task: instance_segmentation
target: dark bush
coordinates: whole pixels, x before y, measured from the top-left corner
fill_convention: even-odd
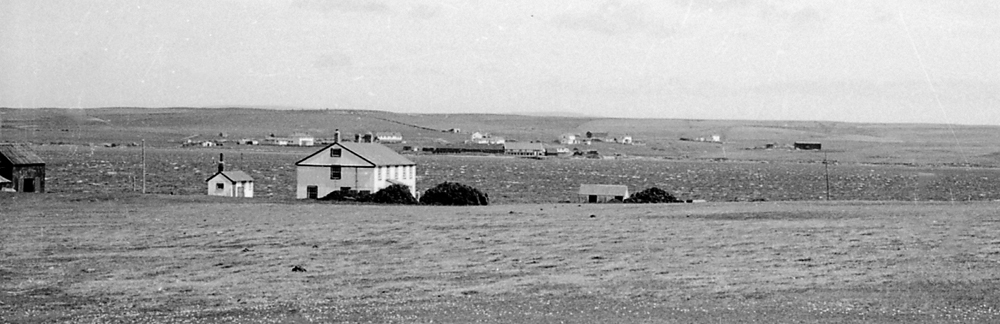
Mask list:
[[[431,205],[488,205],[488,195],[473,187],[453,182],[445,182],[427,190],[420,198],[420,203]]]
[[[344,201],[365,202],[370,200],[371,194],[361,192],[353,190],[346,191],[333,191],[328,194],[319,200],[338,201]]]
[[[656,187],[652,187],[636,193],[629,198],[625,199],[625,203],[672,203],[683,202],[669,193]]]
[[[376,192],[369,197],[369,201],[371,202],[383,204],[416,204],[419,202],[413,196],[408,186],[397,184],[393,184]]]

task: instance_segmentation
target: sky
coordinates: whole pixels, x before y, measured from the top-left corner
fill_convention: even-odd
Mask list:
[[[889,123],[934,123],[1000,125],[1000,2],[992,0],[690,0],[633,1],[515,0],[497,1],[269,0],[211,1],[165,0],[96,0],[62,1],[8,0],[0,2],[0,107],[199,107],[244,106],[320,109],[370,109],[409,113],[537,113],[558,112],[610,117],[708,119],[807,120]]]

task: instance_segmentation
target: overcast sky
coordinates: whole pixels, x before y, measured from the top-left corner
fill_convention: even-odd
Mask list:
[[[0,0],[0,107],[209,106],[242,105],[312,108],[366,109],[429,113],[541,112],[562,111],[600,116],[718,119],[822,120],[866,122],[917,122],[1000,125],[1000,2],[993,0],[713,0],[613,1],[527,0],[485,1],[279,0],[269,1],[103,0],[68,1]]]

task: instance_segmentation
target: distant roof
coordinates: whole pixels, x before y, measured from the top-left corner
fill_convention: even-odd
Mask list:
[[[296,166],[319,153],[326,151],[329,147],[337,145],[351,152],[375,166],[406,165],[415,165],[416,163],[399,154],[390,148],[378,143],[337,142],[329,145],[302,159],[296,162]]]
[[[230,180],[230,182],[247,181],[253,181],[253,178],[244,172],[242,171],[224,171],[216,173],[212,176],[206,181],[210,180],[220,174]]]
[[[0,183],[11,183],[12,181],[5,178],[1,176],[0,177]]]
[[[22,144],[6,143],[0,143],[0,156],[3,156],[7,160],[14,165],[34,165],[39,164],[44,165],[45,163],[37,154],[27,146]]]
[[[375,135],[378,136],[401,136],[401,133],[397,132],[376,132]]]
[[[624,185],[612,185],[590,184],[581,184],[579,192],[580,195],[588,195],[611,196],[628,196],[628,187]]]
[[[534,150],[543,151],[544,149],[541,143],[534,143],[512,142],[508,142],[504,143],[504,150]]]

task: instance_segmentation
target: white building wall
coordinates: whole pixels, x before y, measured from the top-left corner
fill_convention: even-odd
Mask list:
[[[207,182],[208,195],[215,196],[223,196],[230,197],[234,196],[233,193],[233,189],[231,183],[224,177],[220,175],[214,177]],[[218,189],[218,184],[222,184],[222,188]]]
[[[341,167],[341,179],[338,180],[330,179],[331,167],[327,166],[298,166],[296,170],[297,183],[296,194],[296,199],[303,199],[307,198],[307,186],[317,186],[318,198],[324,197],[331,192],[340,190],[343,187],[348,187],[352,190],[367,190],[373,192],[375,191],[375,174],[373,168]]]

